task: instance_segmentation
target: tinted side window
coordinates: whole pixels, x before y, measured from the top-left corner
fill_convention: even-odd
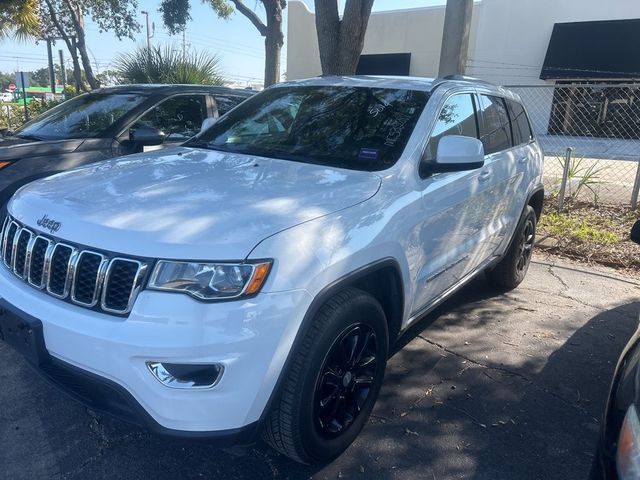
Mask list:
[[[155,107],[138,120],[132,128],[138,128],[141,126],[149,126],[163,131],[167,135],[166,139],[170,141],[186,140],[198,133],[204,119],[207,115],[205,97],[200,95],[194,95],[192,96],[179,96],[168,99]]]
[[[486,156],[487,155],[508,149],[513,145],[512,142],[509,119],[505,103],[503,99],[498,97],[484,95],[480,95],[482,112],[480,126],[480,138],[483,144]]]
[[[519,103],[511,100],[507,100],[512,126],[515,144],[524,144],[533,139],[532,131],[526,114],[523,106]]]
[[[478,138],[477,124],[474,103],[472,95],[468,94],[459,94],[448,99],[441,110],[427,146],[427,159],[436,159],[438,143],[442,137],[452,135],[458,135]]]
[[[237,96],[233,95],[215,95],[214,97],[217,105],[218,113],[221,117],[223,115],[240,103],[246,99],[246,97]]]

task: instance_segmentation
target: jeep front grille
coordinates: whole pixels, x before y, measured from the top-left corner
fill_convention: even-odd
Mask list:
[[[30,285],[60,299],[88,308],[99,309],[110,314],[125,315],[129,313],[146,276],[147,264],[143,261],[91,250],[65,242],[61,242],[30,230],[8,216],[3,225],[0,240],[2,261],[7,268]]]

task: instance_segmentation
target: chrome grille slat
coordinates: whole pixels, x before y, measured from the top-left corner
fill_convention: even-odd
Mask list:
[[[88,307],[93,307],[98,303],[101,287],[109,261],[104,255],[88,250],[80,251],[76,264],[76,269],[73,282],[71,289],[71,301],[77,304]],[[98,265],[92,282],[93,284],[93,289],[90,301],[84,301],[78,293],[79,288],[78,281],[83,280],[88,268],[82,263],[83,257],[93,256],[98,258]]]
[[[107,255],[88,249],[84,249],[65,242],[57,242],[54,238],[32,231],[7,215],[0,231],[0,254],[5,265],[12,273],[30,285],[60,299],[83,307],[98,309],[111,314],[128,315],[146,276],[147,263],[134,259]]]
[[[6,217],[4,221],[3,220],[2,232],[0,238],[0,254],[4,260],[5,253],[6,239],[6,238],[10,221],[9,217]]]
[[[12,261],[14,274],[23,279],[25,278],[25,273],[27,266],[26,262],[28,246],[34,236],[33,232],[26,228],[21,228],[16,234],[14,238],[13,253],[13,257]]]
[[[55,297],[63,299],[68,296],[73,275],[73,263],[77,257],[78,251],[73,246],[62,243],[57,243],[54,247],[51,258],[50,268],[48,274],[46,288],[48,293]]]
[[[109,313],[124,314],[129,313],[132,306],[133,300],[141,287],[141,280],[144,276],[146,272],[146,265],[139,261],[118,257],[114,257],[109,263],[105,276],[104,286],[101,297],[101,308]],[[110,290],[116,286],[110,280],[117,265],[123,263],[127,263],[136,266],[135,272],[132,276],[128,297],[124,306],[118,308],[119,304]]]
[[[37,236],[32,232],[26,251],[25,256],[25,263],[23,279],[27,279],[28,280],[30,275],[31,265],[33,250]]]
[[[13,248],[14,239],[16,234],[20,228],[20,225],[13,221],[9,223],[7,230],[4,249],[3,254],[3,260],[5,264],[8,268],[12,268]]]
[[[48,274],[46,267],[47,254],[51,255],[52,251],[54,245],[52,241],[40,235],[37,235],[34,240],[34,244],[31,250],[31,254],[27,279],[29,283],[36,288],[43,289],[45,285],[46,274]],[[43,245],[44,249],[41,253],[39,245]]]

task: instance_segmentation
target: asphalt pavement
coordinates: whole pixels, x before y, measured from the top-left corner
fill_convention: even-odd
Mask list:
[[[354,444],[332,464],[312,467],[299,465],[261,445],[220,451],[202,442],[190,442],[156,436],[108,417],[92,413],[39,378],[19,355],[2,343],[0,349],[0,479],[169,479],[216,478],[224,479],[297,478],[416,479],[586,479],[589,470],[611,377],[622,348],[637,326],[640,309],[640,279],[603,268],[590,267],[538,254],[523,285],[508,294],[495,293],[479,278],[404,335],[401,347],[389,361],[385,383],[372,417]]]

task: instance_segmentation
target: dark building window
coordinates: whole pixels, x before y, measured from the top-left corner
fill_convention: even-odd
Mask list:
[[[411,55],[410,53],[396,53],[394,54],[373,54],[361,55],[359,61],[356,71],[356,75],[409,75]]]

